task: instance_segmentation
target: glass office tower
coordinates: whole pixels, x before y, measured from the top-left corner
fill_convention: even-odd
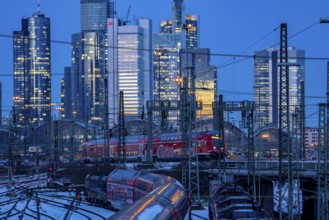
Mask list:
[[[140,118],[143,110],[143,105],[146,109],[146,101],[151,100],[152,94],[152,88],[153,80],[151,76],[152,70],[152,24],[150,19],[139,19],[136,25],[126,25],[118,19],[108,19],[108,42],[109,46],[108,55],[108,60],[109,64],[108,69],[108,83],[109,123],[111,127],[118,123],[119,107],[119,92],[124,90],[124,102],[125,116],[127,120],[132,119]]]
[[[192,70],[194,71],[195,79],[195,94],[197,103],[202,103],[202,109],[197,111],[196,119],[204,119],[213,118],[212,104],[215,100],[215,98],[217,91],[216,85],[217,77],[217,68],[210,64],[210,48],[197,48],[193,49],[187,49],[187,54],[185,49],[181,49],[181,72],[182,76],[191,77]]]
[[[75,120],[100,125],[105,123],[107,104],[106,93],[107,95],[107,53],[108,49],[107,40],[107,19],[114,16],[115,12],[113,1],[105,0],[80,0],[81,26],[81,32],[72,35],[72,46],[71,81],[72,88],[71,101],[64,102],[72,106],[65,106],[65,109],[71,109],[73,113],[66,114]]]
[[[177,33],[182,32],[182,27],[184,16],[184,12],[185,8],[184,5],[183,0],[173,0],[173,4],[172,8],[173,14],[173,32]]]
[[[160,33],[163,34],[171,34],[172,32],[172,22],[173,24],[172,20],[162,20],[160,23]]]
[[[112,9],[113,1],[105,0],[80,0],[80,6],[81,26],[81,30],[82,32],[87,31],[97,31],[106,30],[106,26],[107,18],[113,17],[114,15],[114,10]]]
[[[17,122],[19,126],[28,125],[36,127],[42,124],[50,121],[51,115],[51,76],[50,31],[50,19],[38,12],[28,19],[22,19],[22,31],[14,31],[13,35],[14,67],[14,100],[15,112],[17,116]]]
[[[199,48],[199,16],[194,14],[188,14],[190,15],[186,15],[185,20],[186,25],[191,27],[186,32],[186,46],[188,49],[192,49]]]
[[[278,65],[280,58],[280,52],[279,48],[271,48],[269,49],[255,52],[254,67],[254,101],[256,106],[256,110],[254,115],[256,119],[255,128],[259,128],[266,125],[271,124],[278,125],[279,109],[279,95],[280,71]],[[305,50],[298,50],[293,47],[288,47],[288,62],[298,64],[298,66],[293,66],[289,67],[289,93],[290,111],[292,114],[295,110],[295,107],[299,106],[301,102],[301,81],[305,79]]]

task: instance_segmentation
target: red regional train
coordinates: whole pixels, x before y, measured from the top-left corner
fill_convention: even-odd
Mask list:
[[[101,162],[103,160],[107,158],[114,160],[118,157],[118,138],[111,138],[107,145],[104,139],[91,141],[81,144],[78,149],[77,160],[87,163]],[[179,160],[181,157],[181,152],[183,144],[181,132],[177,132],[173,133],[165,133],[153,136],[152,145],[152,160],[168,161]],[[208,132],[198,132],[196,135],[196,141],[198,148],[198,152],[199,160],[204,160],[217,159],[218,156],[225,155],[226,149],[219,149],[219,141],[218,134],[213,131]],[[138,136],[125,136],[126,156],[126,161],[142,161],[146,160],[148,140],[147,135],[142,135]]]

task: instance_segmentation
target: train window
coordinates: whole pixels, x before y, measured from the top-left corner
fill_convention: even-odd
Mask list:
[[[212,142],[213,140],[213,145],[215,146],[219,146],[219,139],[214,138],[216,139],[214,139],[213,137]]]
[[[126,193],[124,188],[115,188],[113,191],[113,200],[120,201],[125,201],[126,197]]]
[[[152,190],[153,184],[149,182],[139,181],[137,181],[136,186],[136,188],[140,189],[144,191],[149,192]]]

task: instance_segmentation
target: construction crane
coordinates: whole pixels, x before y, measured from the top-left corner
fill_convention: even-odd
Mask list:
[[[130,13],[131,9],[131,5],[129,5],[125,19],[122,21],[124,25],[125,25],[131,22],[131,21],[128,20],[129,18]]]

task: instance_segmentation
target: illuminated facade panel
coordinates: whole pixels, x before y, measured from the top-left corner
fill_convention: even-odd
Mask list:
[[[280,58],[280,52],[279,48],[271,48],[269,49],[255,52],[254,67],[254,101],[256,106],[255,117],[256,118],[255,125],[255,129],[270,124],[274,124],[278,125],[279,109],[279,95],[280,71],[278,65]],[[305,50],[298,50],[293,47],[288,47],[288,62],[297,64],[300,66],[295,66],[289,67],[289,92],[290,112],[293,113],[296,106],[300,105],[301,101],[301,81],[305,79]]]
[[[18,117],[18,125],[21,126],[24,124],[36,127],[49,121],[51,116],[51,70],[50,37],[50,19],[46,17],[38,12],[28,19],[22,19],[22,31],[14,31],[13,36],[14,56],[14,100],[15,112]]]
[[[217,92],[217,68],[210,65],[210,49],[206,48],[199,48],[195,49],[187,49],[187,54],[185,49],[181,49],[181,72],[182,76],[190,77],[191,71],[195,71],[195,91],[196,101],[202,104],[202,109],[197,111],[196,114],[197,119],[204,119],[213,118],[212,102],[214,102]]]
[[[152,40],[151,35],[152,31],[150,19],[139,19],[137,25],[126,25],[118,19],[108,19],[108,41],[109,45],[108,58],[108,74],[109,78],[108,83],[109,123],[111,127],[118,123],[119,105],[119,92],[124,91],[124,102],[125,116],[127,120],[139,118],[142,112],[143,106],[146,106],[146,101],[150,100],[152,96],[152,89],[153,79],[151,78],[152,66],[152,54],[151,50]]]

